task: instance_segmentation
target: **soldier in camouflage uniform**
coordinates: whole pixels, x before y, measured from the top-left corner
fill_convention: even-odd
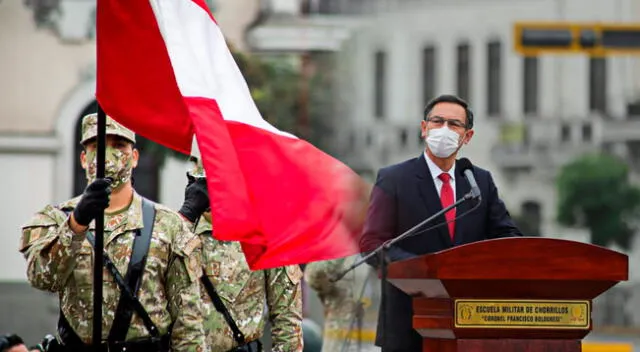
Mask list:
[[[323,336],[322,352],[340,352],[345,351],[354,352],[379,350],[373,343],[374,330],[377,322],[377,307],[373,305],[376,282],[369,267],[361,265],[336,282],[332,282],[332,278],[348,268],[361,257],[356,255],[333,260],[313,262],[306,265],[304,275],[306,283],[317,292],[324,308],[325,318]],[[358,327],[358,318],[360,317],[362,326]]]
[[[261,352],[262,348],[259,339],[262,335],[267,317],[271,325],[272,352],[301,352],[303,348],[301,327],[302,321],[302,295],[301,286],[302,272],[297,265],[258,271],[250,271],[239,242],[218,241],[212,235],[211,213],[207,210],[209,206],[209,200],[203,167],[198,156],[191,156],[193,165],[189,172],[189,183],[186,187],[184,204],[179,211],[194,229],[203,242],[203,266],[205,274],[212,284],[234,323],[244,336],[244,345],[235,339],[232,328],[215,306],[205,284],[201,285],[201,295],[207,314],[205,325],[207,340],[212,352],[241,351]]]
[[[96,179],[96,155],[97,115],[93,114],[84,117],[82,123],[82,143],[85,149],[81,154],[81,162],[86,171],[89,184],[82,195],[56,206],[48,205],[23,226],[20,249],[28,263],[28,280],[37,289],[59,293],[61,315],[58,338],[63,351],[90,351],[92,340],[93,284],[93,248],[87,238],[93,235],[95,217],[104,210],[104,237],[105,253],[123,276],[127,271],[133,239],[143,226],[142,208],[143,200],[132,187],[131,174],[138,162],[138,151],[134,148],[135,134],[107,116],[106,135],[105,179]],[[180,215],[165,206],[148,202],[156,209],[149,248],[137,297],[161,336],[160,342],[151,340],[149,332],[135,311],[129,329],[125,331],[126,341],[113,341],[107,337],[112,327],[121,292],[110,271],[105,270],[103,286],[103,342],[103,346],[111,351],[166,351],[170,348],[174,351],[207,351],[203,322],[204,312],[200,297],[199,278],[202,272],[200,239],[187,228]]]

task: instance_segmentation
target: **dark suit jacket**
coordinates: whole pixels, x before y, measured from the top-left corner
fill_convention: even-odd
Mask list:
[[[442,209],[441,202],[423,153],[420,157],[381,169],[378,174],[376,184],[372,191],[364,232],[360,242],[361,250],[366,253],[376,248],[384,242],[398,236]],[[511,219],[509,214],[499,196],[491,175],[488,171],[474,166],[473,173],[482,195],[481,203],[477,209],[456,221],[454,243],[452,243],[446,225],[402,240],[389,250],[388,257],[391,261],[396,261],[443,250],[454,246],[493,238],[517,236],[523,236]],[[391,351],[422,351],[422,338],[412,327],[412,299],[390,283],[383,283],[386,307],[380,309],[376,344],[382,347],[384,352]],[[457,166],[455,173],[456,197],[458,200],[470,191],[470,185]],[[473,208],[477,201],[467,201],[457,208],[456,217]],[[443,215],[433,223],[427,224],[424,228],[446,221]],[[368,261],[369,265],[378,266],[377,259]],[[381,328],[383,318],[386,318],[383,332]]]

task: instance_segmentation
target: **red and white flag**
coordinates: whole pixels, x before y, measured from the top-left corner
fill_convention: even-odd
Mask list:
[[[279,130],[263,119],[251,97],[247,84],[229,50],[222,33],[204,0],[99,0],[97,15],[97,100],[107,114],[144,137],[184,153],[189,153],[195,132],[207,176],[215,238],[220,240],[241,241],[248,264],[254,270],[337,258],[358,253],[358,240],[364,216],[366,190],[361,179],[345,165],[297,137]]]

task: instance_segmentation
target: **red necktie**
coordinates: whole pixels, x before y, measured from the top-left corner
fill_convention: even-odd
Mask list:
[[[443,183],[440,194],[441,202],[443,209],[453,204],[454,200],[453,190],[450,183],[450,175],[447,173],[441,173],[438,177]],[[445,217],[447,221],[451,221],[448,223],[449,233],[452,241],[453,241],[455,232],[455,222],[452,220],[455,219],[456,213],[456,209],[454,208],[445,213]]]

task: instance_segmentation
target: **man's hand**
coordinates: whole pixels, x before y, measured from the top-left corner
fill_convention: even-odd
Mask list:
[[[80,226],[86,228],[92,220],[96,218],[101,212],[109,206],[111,190],[111,179],[107,178],[98,179],[87,186],[80,200],[72,213],[72,228],[75,231],[73,224],[74,222]]]
[[[194,182],[190,182],[186,187],[185,192],[185,198],[182,206],[178,212],[191,222],[195,222],[209,207],[210,203],[207,188],[206,178],[197,178]]]

